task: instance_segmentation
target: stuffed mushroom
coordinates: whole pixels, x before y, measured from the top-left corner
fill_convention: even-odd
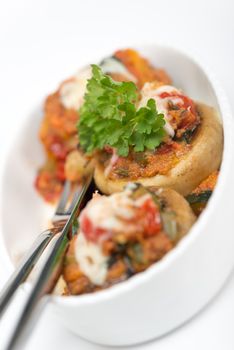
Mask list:
[[[145,106],[150,98],[155,101],[158,111],[163,114],[165,122],[164,128],[165,136],[159,146],[154,149],[146,149],[141,152],[136,152],[134,148],[130,149],[128,155],[124,157],[117,154],[114,148],[105,148],[98,153],[94,177],[98,188],[104,193],[108,194],[122,190],[125,185],[130,181],[136,181],[146,186],[153,186],[168,187],[173,189],[184,195],[188,194],[205,178],[213,171],[217,170],[221,163],[223,144],[223,137],[221,124],[215,109],[202,103],[194,102],[180,90],[170,85],[166,85],[156,82],[146,83],[140,93],[140,99],[137,104],[138,108]]]
[[[78,234],[74,236],[70,243],[64,262],[63,276],[68,288],[68,293],[75,295],[92,292],[109,287],[145,270],[159,260],[173,248],[182,237],[186,235],[195,221],[195,216],[187,202],[181,195],[170,189],[159,189],[155,188],[147,189],[140,185],[132,183],[128,185],[124,191],[107,196],[96,194],[79,215],[79,227]]]

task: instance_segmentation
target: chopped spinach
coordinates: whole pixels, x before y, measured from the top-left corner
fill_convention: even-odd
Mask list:
[[[212,191],[210,190],[205,190],[207,191],[203,191],[197,194],[195,193],[193,193],[187,196],[186,198],[189,203],[195,214],[195,215],[199,216],[206,206],[207,203],[212,194]]]
[[[107,263],[108,267],[109,268],[115,264],[119,258],[125,256],[126,252],[127,246],[126,244],[117,244],[115,249],[115,253],[114,251],[109,258]]]
[[[202,192],[197,194],[195,193],[190,194],[186,197],[187,201],[191,204],[202,202],[203,203],[208,201],[212,194],[212,191],[210,190],[205,190],[207,191],[202,191]]]
[[[135,183],[135,187],[130,196],[133,200],[136,200],[142,196],[150,192],[140,184],[139,183]]]
[[[134,154],[134,159],[140,166],[144,168],[148,165],[148,161],[147,156],[145,153],[146,152],[139,152]]]
[[[124,258],[124,262],[126,266],[127,269],[126,272],[128,278],[134,275],[135,273],[135,271],[132,265],[131,260],[127,255]]]
[[[171,211],[165,211],[161,213],[162,223],[163,221],[163,227],[168,237],[173,241],[175,241],[177,238],[178,234],[176,218],[175,212]]]
[[[132,248],[133,256],[134,260],[138,263],[143,263],[143,253],[141,245],[138,243],[137,243],[133,245]]]
[[[125,168],[120,167],[119,169],[118,167],[115,171],[115,173],[121,177],[127,177],[129,176],[129,172],[127,168]]]
[[[168,102],[168,106],[170,110],[178,110],[181,108],[175,104],[170,100]]]
[[[117,261],[119,256],[118,254],[112,254],[111,256],[110,254],[109,260],[108,258],[107,265],[108,269],[112,267]]]

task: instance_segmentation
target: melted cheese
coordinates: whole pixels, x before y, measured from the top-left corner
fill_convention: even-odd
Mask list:
[[[76,241],[75,252],[75,256],[81,270],[90,280],[93,284],[98,285],[102,285],[105,281],[108,269],[107,268],[107,263],[108,257],[103,255],[101,247],[99,244],[95,244],[87,240],[82,232],[80,232],[77,237]]]
[[[155,100],[158,112],[163,113],[166,124],[164,125],[164,129],[169,136],[174,137],[175,133],[173,128],[170,123],[170,118],[168,114],[168,102],[169,100],[173,102],[175,104],[179,104],[183,103],[183,100],[177,96],[172,96],[164,98],[161,98],[160,95],[164,92],[170,93],[174,92],[180,95],[181,93],[179,90],[172,86],[168,85],[163,85],[156,88],[154,88],[154,83],[146,83],[143,87],[142,91],[141,92],[142,94],[142,98],[139,104],[139,108],[144,106],[146,105],[148,100],[151,98]]]
[[[61,102],[65,108],[78,110],[82,105],[84,100],[84,96],[86,91],[87,80],[91,78],[92,74],[91,67],[89,66],[82,70],[77,73],[72,80],[67,82],[63,84],[60,90],[60,98]]]
[[[110,196],[96,196],[88,203],[86,207],[83,211],[80,216],[80,222],[84,214],[93,224],[93,225],[103,229],[107,231],[121,232],[126,231],[126,224],[123,220],[130,219],[134,217],[134,201],[128,196],[127,191],[120,193],[116,193]],[[130,224],[127,229],[129,229]]]
[[[92,74],[92,70],[90,66],[80,71],[74,76],[72,80],[67,82],[63,84],[60,90],[60,98],[61,102],[65,108],[78,110],[82,105],[84,101],[84,97],[86,90],[87,80],[91,78]],[[123,64],[114,58],[110,58],[103,61],[101,67],[104,73],[119,73],[125,75],[127,79],[131,80],[131,81],[135,82],[137,81],[135,76],[131,74]]]
[[[102,285],[105,281],[108,269],[107,265],[108,257],[103,254],[102,249],[102,241],[116,232],[135,232],[137,223],[134,221],[135,209],[142,206],[147,199],[151,198],[150,194],[146,194],[134,201],[129,195],[133,192],[130,188],[121,193],[115,193],[108,197],[95,194],[93,198],[82,212],[79,220],[82,221],[82,217],[85,216],[92,222],[92,225],[106,230],[106,234],[100,236],[98,242],[93,242],[87,239],[82,231],[77,235],[75,250],[75,256],[81,270],[90,280],[93,283],[97,285]],[[125,220],[129,219],[134,219],[127,224]]]
[[[98,228],[104,229],[107,233],[124,232],[134,232],[136,228],[136,224],[133,220],[126,225],[126,220],[134,219],[135,215],[135,209],[142,206],[145,201],[150,198],[150,194],[147,194],[137,200],[133,200],[129,195],[131,194],[131,190],[126,190],[123,192],[115,193],[110,196],[105,196],[95,195],[92,200],[88,203],[86,207],[82,212],[80,216],[80,223],[85,215],[92,223],[94,227],[98,225]]]
[[[117,73],[123,75],[128,79],[136,83],[137,81],[136,77],[128,71],[128,69],[124,66],[125,65],[115,58],[111,57],[104,59],[100,65],[104,73]]]

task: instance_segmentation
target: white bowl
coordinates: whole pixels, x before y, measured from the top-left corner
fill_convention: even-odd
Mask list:
[[[174,49],[160,46],[153,45],[138,48],[154,65],[164,67],[172,77],[176,86],[180,87],[191,97],[213,106],[218,110],[223,121],[224,133],[224,149],[222,166],[217,186],[207,208],[185,238],[179,243],[177,247],[156,264],[143,273],[138,274],[127,281],[119,284],[107,290],[88,295],[66,297],[52,296],[51,303],[57,314],[67,327],[82,337],[94,342],[107,345],[131,345],[143,342],[163,335],[187,321],[206,305],[217,293],[227,278],[234,264],[233,207],[227,205],[229,198],[234,198],[233,174],[234,170],[234,123],[226,100],[222,91],[210,74],[199,64],[185,54]],[[41,112],[36,112],[28,121],[14,145],[14,149],[9,156],[3,181],[3,195],[4,207],[2,220],[3,224],[2,237],[5,243],[4,248],[14,261],[28,247],[39,230],[44,226],[49,215],[47,208],[51,213],[51,208],[47,207],[34,191],[32,184],[37,166],[42,162],[43,154],[37,138],[37,130],[40,122]],[[14,213],[13,217],[8,215],[10,209]],[[20,223],[21,232],[17,232]]]

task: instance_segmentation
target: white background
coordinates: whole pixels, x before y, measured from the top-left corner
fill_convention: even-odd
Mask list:
[[[81,63],[90,62],[89,51],[95,52],[99,57],[103,49],[109,52],[117,48],[145,43],[163,43],[179,47],[190,52],[194,52],[213,70],[226,91],[233,111],[234,109],[234,25],[232,0],[193,0],[170,0],[134,0],[98,1],[84,0],[80,1],[40,0],[5,1],[0,0],[0,172],[3,172],[6,150],[13,144],[15,136],[23,122],[33,108],[41,102],[44,96],[54,89],[59,82],[78,69],[77,62]],[[158,341],[145,345],[138,349],[178,350],[192,349],[234,350],[234,274],[219,295],[200,315],[183,327]],[[61,326],[54,315],[47,309],[25,349],[86,349],[93,350],[102,348],[79,339]],[[22,297],[19,293],[16,301],[1,325],[0,346],[19,306]],[[6,277],[6,268],[0,264],[0,281],[4,281]]]

